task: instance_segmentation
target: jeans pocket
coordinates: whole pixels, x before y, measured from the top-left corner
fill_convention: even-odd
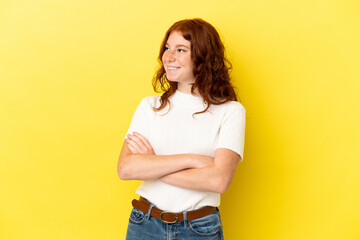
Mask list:
[[[145,221],[146,217],[146,213],[143,212],[135,208],[133,208],[131,213],[130,216],[129,221],[132,223],[137,224],[141,224]]]
[[[189,226],[192,231],[196,234],[200,236],[211,236],[217,234],[221,229],[221,224],[220,217],[217,211],[214,212],[204,217],[189,221]]]

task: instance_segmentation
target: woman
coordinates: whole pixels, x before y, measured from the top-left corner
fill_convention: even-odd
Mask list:
[[[119,177],[124,180],[144,180],[136,192],[140,196],[140,200],[133,200],[133,209],[130,216],[127,234],[127,240],[140,239],[224,239],[219,211],[220,195],[229,187],[238,164],[242,160],[244,143],[245,109],[237,100],[229,75],[230,64],[225,58],[223,45],[217,32],[213,26],[201,19],[189,19],[174,23],[167,32],[161,45],[159,57],[160,66],[154,78],[153,84],[155,92],[160,88],[164,93],[160,96],[145,97],[136,110],[134,115],[119,157],[118,170]]]

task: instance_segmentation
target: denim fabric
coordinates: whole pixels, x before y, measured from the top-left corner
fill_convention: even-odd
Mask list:
[[[223,240],[223,232],[219,210],[218,209],[214,212],[204,217],[188,221],[178,222],[171,224],[165,223],[158,219],[150,216],[149,215],[133,207],[130,217],[127,231],[126,240],[195,240]]]

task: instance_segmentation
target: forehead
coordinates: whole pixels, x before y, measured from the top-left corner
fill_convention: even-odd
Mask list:
[[[191,43],[191,42],[187,40],[183,37],[182,33],[178,31],[175,31],[171,32],[167,40],[166,44],[171,45],[184,45],[189,47],[190,49]]]

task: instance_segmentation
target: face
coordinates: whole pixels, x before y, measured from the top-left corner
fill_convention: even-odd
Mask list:
[[[166,72],[166,76],[169,81],[178,82],[178,89],[182,85],[187,85],[195,82],[193,74],[193,63],[191,57],[191,42],[183,38],[181,32],[173,31],[169,36],[165,46],[165,50],[162,57],[162,61]]]

